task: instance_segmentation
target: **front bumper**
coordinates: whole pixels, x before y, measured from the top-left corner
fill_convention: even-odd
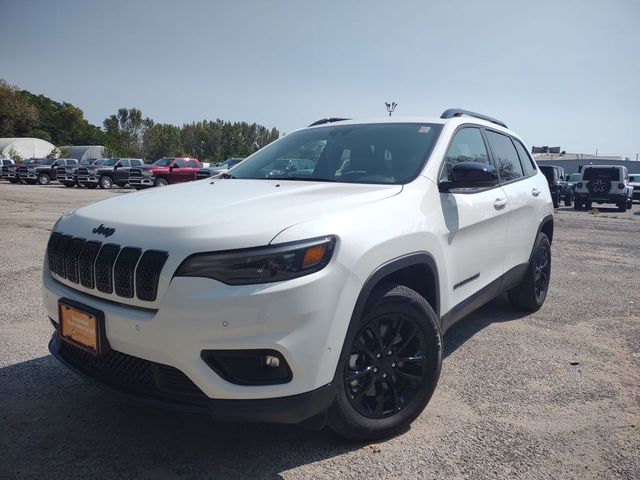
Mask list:
[[[164,365],[145,365],[147,373],[146,381],[125,381],[120,377],[107,373],[102,373],[90,365],[91,355],[84,354],[84,361],[76,348],[59,339],[57,328],[49,343],[49,349],[53,356],[65,366],[80,376],[128,397],[152,406],[172,411],[206,413],[221,421],[240,421],[291,424],[300,423],[328,409],[335,397],[335,388],[333,382],[308,393],[272,399],[242,400],[229,400],[211,399],[205,396],[194,384],[176,381],[176,377],[185,376],[180,372]],[[131,364],[137,362],[131,356],[121,355],[121,361]],[[110,360],[113,365],[118,360]]]
[[[51,344],[52,353],[67,365],[96,380],[131,395],[161,403],[225,414],[233,412],[248,419],[296,423],[325,410],[333,399],[333,380],[346,332],[361,284],[353,275],[336,262],[331,262],[322,271],[300,278],[280,283],[244,286],[228,286],[210,279],[175,277],[159,299],[159,309],[145,309],[98,298],[68,287],[53,278],[45,266],[43,275],[45,308],[57,326],[59,298],[67,298],[104,312],[106,337],[115,354],[131,357],[134,363],[144,362],[175,370],[192,384],[201,395],[197,398],[174,397],[133,388],[125,383],[113,381],[60,354],[56,336]],[[292,377],[288,383],[269,385],[239,385],[223,379],[200,357],[203,350],[246,350],[250,349],[272,349],[282,354],[291,369]]]
[[[99,180],[99,178],[95,175],[91,175],[87,176],[78,176],[77,180],[79,184],[94,184],[92,183],[98,184]]]
[[[155,177],[136,177],[132,178],[130,177],[128,181],[129,185],[134,186],[145,186],[152,187],[155,181]]]

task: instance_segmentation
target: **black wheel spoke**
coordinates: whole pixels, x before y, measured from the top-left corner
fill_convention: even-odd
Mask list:
[[[412,374],[398,370],[396,374],[397,376],[405,379],[413,383],[419,383],[421,382],[423,377],[419,375]]]
[[[384,388],[381,382],[377,382],[375,386],[376,392],[376,405],[373,414],[378,417],[382,416],[384,407]]]
[[[405,350],[414,339],[416,338],[417,334],[417,327],[413,325],[412,324],[412,329],[409,335],[404,339],[400,345],[396,350],[397,354]]]
[[[357,352],[365,354],[367,356],[372,359],[374,358],[374,355],[368,347],[367,347],[365,343],[358,339],[354,342],[354,348]]]
[[[358,390],[352,397],[356,400],[360,400],[369,389],[369,388],[375,379],[375,377],[371,376],[370,376],[366,382],[366,383],[362,384]]]
[[[366,375],[370,374],[372,370],[373,367],[369,366],[367,366],[367,367],[361,370],[354,371],[350,371],[350,375],[349,373],[346,377],[345,375],[345,380],[350,383],[361,378]]]
[[[408,364],[421,363],[425,361],[426,359],[426,355],[422,354],[416,354],[416,355],[405,357],[400,357],[398,358],[398,362],[404,364]]]

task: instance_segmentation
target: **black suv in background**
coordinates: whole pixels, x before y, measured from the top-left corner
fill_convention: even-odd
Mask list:
[[[129,177],[129,171],[131,167],[138,167],[144,164],[143,159],[125,158],[109,158],[97,165],[82,166],[77,169],[77,180],[79,185],[89,188],[95,188],[98,186],[103,189],[108,189],[112,188],[114,184],[121,187],[127,185]]]
[[[56,180],[56,168],[62,166],[71,165],[75,165],[79,162],[75,159],[63,159],[47,158],[40,160],[36,165],[28,165],[22,164],[19,169],[19,179],[29,184],[39,183],[41,185],[49,185],[52,181]]]
[[[564,206],[572,206],[574,194],[573,191],[573,185],[567,182],[567,177],[563,168],[561,167],[544,165],[546,166],[539,166],[540,171],[545,175],[550,189],[554,208],[558,208],[561,201],[564,200]]]
[[[57,167],[56,172],[56,177],[59,182],[67,187],[72,187],[78,184],[78,168],[91,165],[99,165],[106,160],[104,159],[85,159],[80,161],[78,165],[69,165]]]

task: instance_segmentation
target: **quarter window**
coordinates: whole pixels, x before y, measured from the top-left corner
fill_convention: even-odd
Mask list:
[[[501,180],[506,182],[518,179],[524,176],[524,172],[514,145],[509,137],[489,130],[486,130],[487,137]]]
[[[455,135],[450,145],[446,155],[444,167],[441,174],[440,181],[452,181],[451,170],[457,163],[466,162],[472,162],[490,164],[488,155],[482,135],[479,129],[475,128],[465,128],[458,131]]]

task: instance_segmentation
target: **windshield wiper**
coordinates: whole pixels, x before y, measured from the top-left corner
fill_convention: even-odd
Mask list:
[[[225,173],[227,172],[220,174],[219,178],[230,179],[235,179],[238,178],[229,173]]]
[[[306,181],[329,182],[337,182],[337,180],[328,178],[308,176],[273,176],[266,179],[273,180],[293,180]]]

